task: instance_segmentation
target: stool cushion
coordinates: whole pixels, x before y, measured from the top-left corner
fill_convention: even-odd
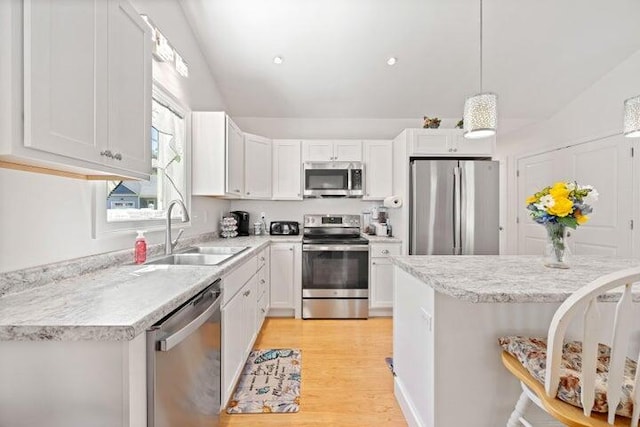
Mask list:
[[[546,368],[547,343],[545,338],[536,338],[517,336],[499,337],[499,343],[504,350],[516,357],[533,377],[543,385],[545,380]],[[581,362],[582,345],[581,341],[571,341],[564,344],[560,370],[560,382],[557,397],[563,401],[581,408]],[[593,411],[605,413],[609,411],[606,399],[608,368],[611,348],[603,344],[599,344],[597,361],[595,398]],[[623,393],[616,414],[631,418],[633,407],[630,397],[636,370],[636,362],[626,358],[623,385]]]

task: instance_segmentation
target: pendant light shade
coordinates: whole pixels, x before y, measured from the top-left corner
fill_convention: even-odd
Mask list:
[[[465,101],[463,118],[464,134],[464,138],[475,139],[487,137],[495,135],[497,127],[497,95],[492,93],[483,93],[468,97]]]
[[[624,128],[623,132],[624,136],[632,138],[636,137],[640,137],[640,96],[635,96],[637,97],[630,98],[624,101]]]
[[[470,139],[476,139],[488,137],[495,135],[497,127],[497,95],[489,92],[483,93],[482,87],[483,79],[483,0],[480,0],[480,8],[479,12],[480,22],[479,47],[479,62],[480,68],[479,73],[480,93],[466,98],[464,106],[463,119],[464,137]]]

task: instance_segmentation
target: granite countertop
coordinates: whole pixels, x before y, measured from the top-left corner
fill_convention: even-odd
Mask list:
[[[114,341],[131,340],[187,300],[273,242],[301,242],[301,236],[251,236],[228,239],[215,239],[200,243],[201,246],[248,246],[247,250],[217,266],[141,265],[121,265],[57,281],[55,275],[49,284],[34,287],[21,287],[19,291],[6,294],[0,298],[0,340],[87,340]],[[41,277],[48,269],[44,266],[40,269],[31,269],[31,275],[19,276],[26,280],[30,277]],[[68,269],[78,268],[69,263],[65,263]],[[77,261],[86,264],[86,259]]]
[[[591,281],[603,275],[628,268],[640,266],[640,260],[593,256],[572,256],[569,262],[571,269],[558,269],[545,267],[541,256],[506,255],[486,256],[440,256],[390,256],[392,263],[425,283],[437,291],[461,300],[477,303],[501,303],[558,302],[564,301],[570,294]],[[609,299],[616,300],[618,295],[614,295]]]

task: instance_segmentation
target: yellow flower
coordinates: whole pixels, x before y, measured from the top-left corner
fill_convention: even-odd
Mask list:
[[[578,215],[575,217],[578,224],[581,225],[585,223],[589,220],[589,217],[585,215]]]
[[[565,197],[554,197],[555,203],[554,205],[548,208],[547,212],[552,215],[560,217],[565,217],[570,214],[573,208],[573,202]]]
[[[567,198],[570,192],[566,185],[566,183],[562,182],[556,182],[549,191],[549,194],[553,196],[555,200],[556,199],[563,198]]]
[[[538,200],[536,196],[534,195],[527,197],[526,202],[527,205],[534,203]]]

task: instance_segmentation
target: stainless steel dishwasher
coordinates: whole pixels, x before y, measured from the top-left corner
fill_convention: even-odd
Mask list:
[[[221,300],[220,280],[217,281],[192,298],[147,331],[147,427],[218,427],[221,401]]]

